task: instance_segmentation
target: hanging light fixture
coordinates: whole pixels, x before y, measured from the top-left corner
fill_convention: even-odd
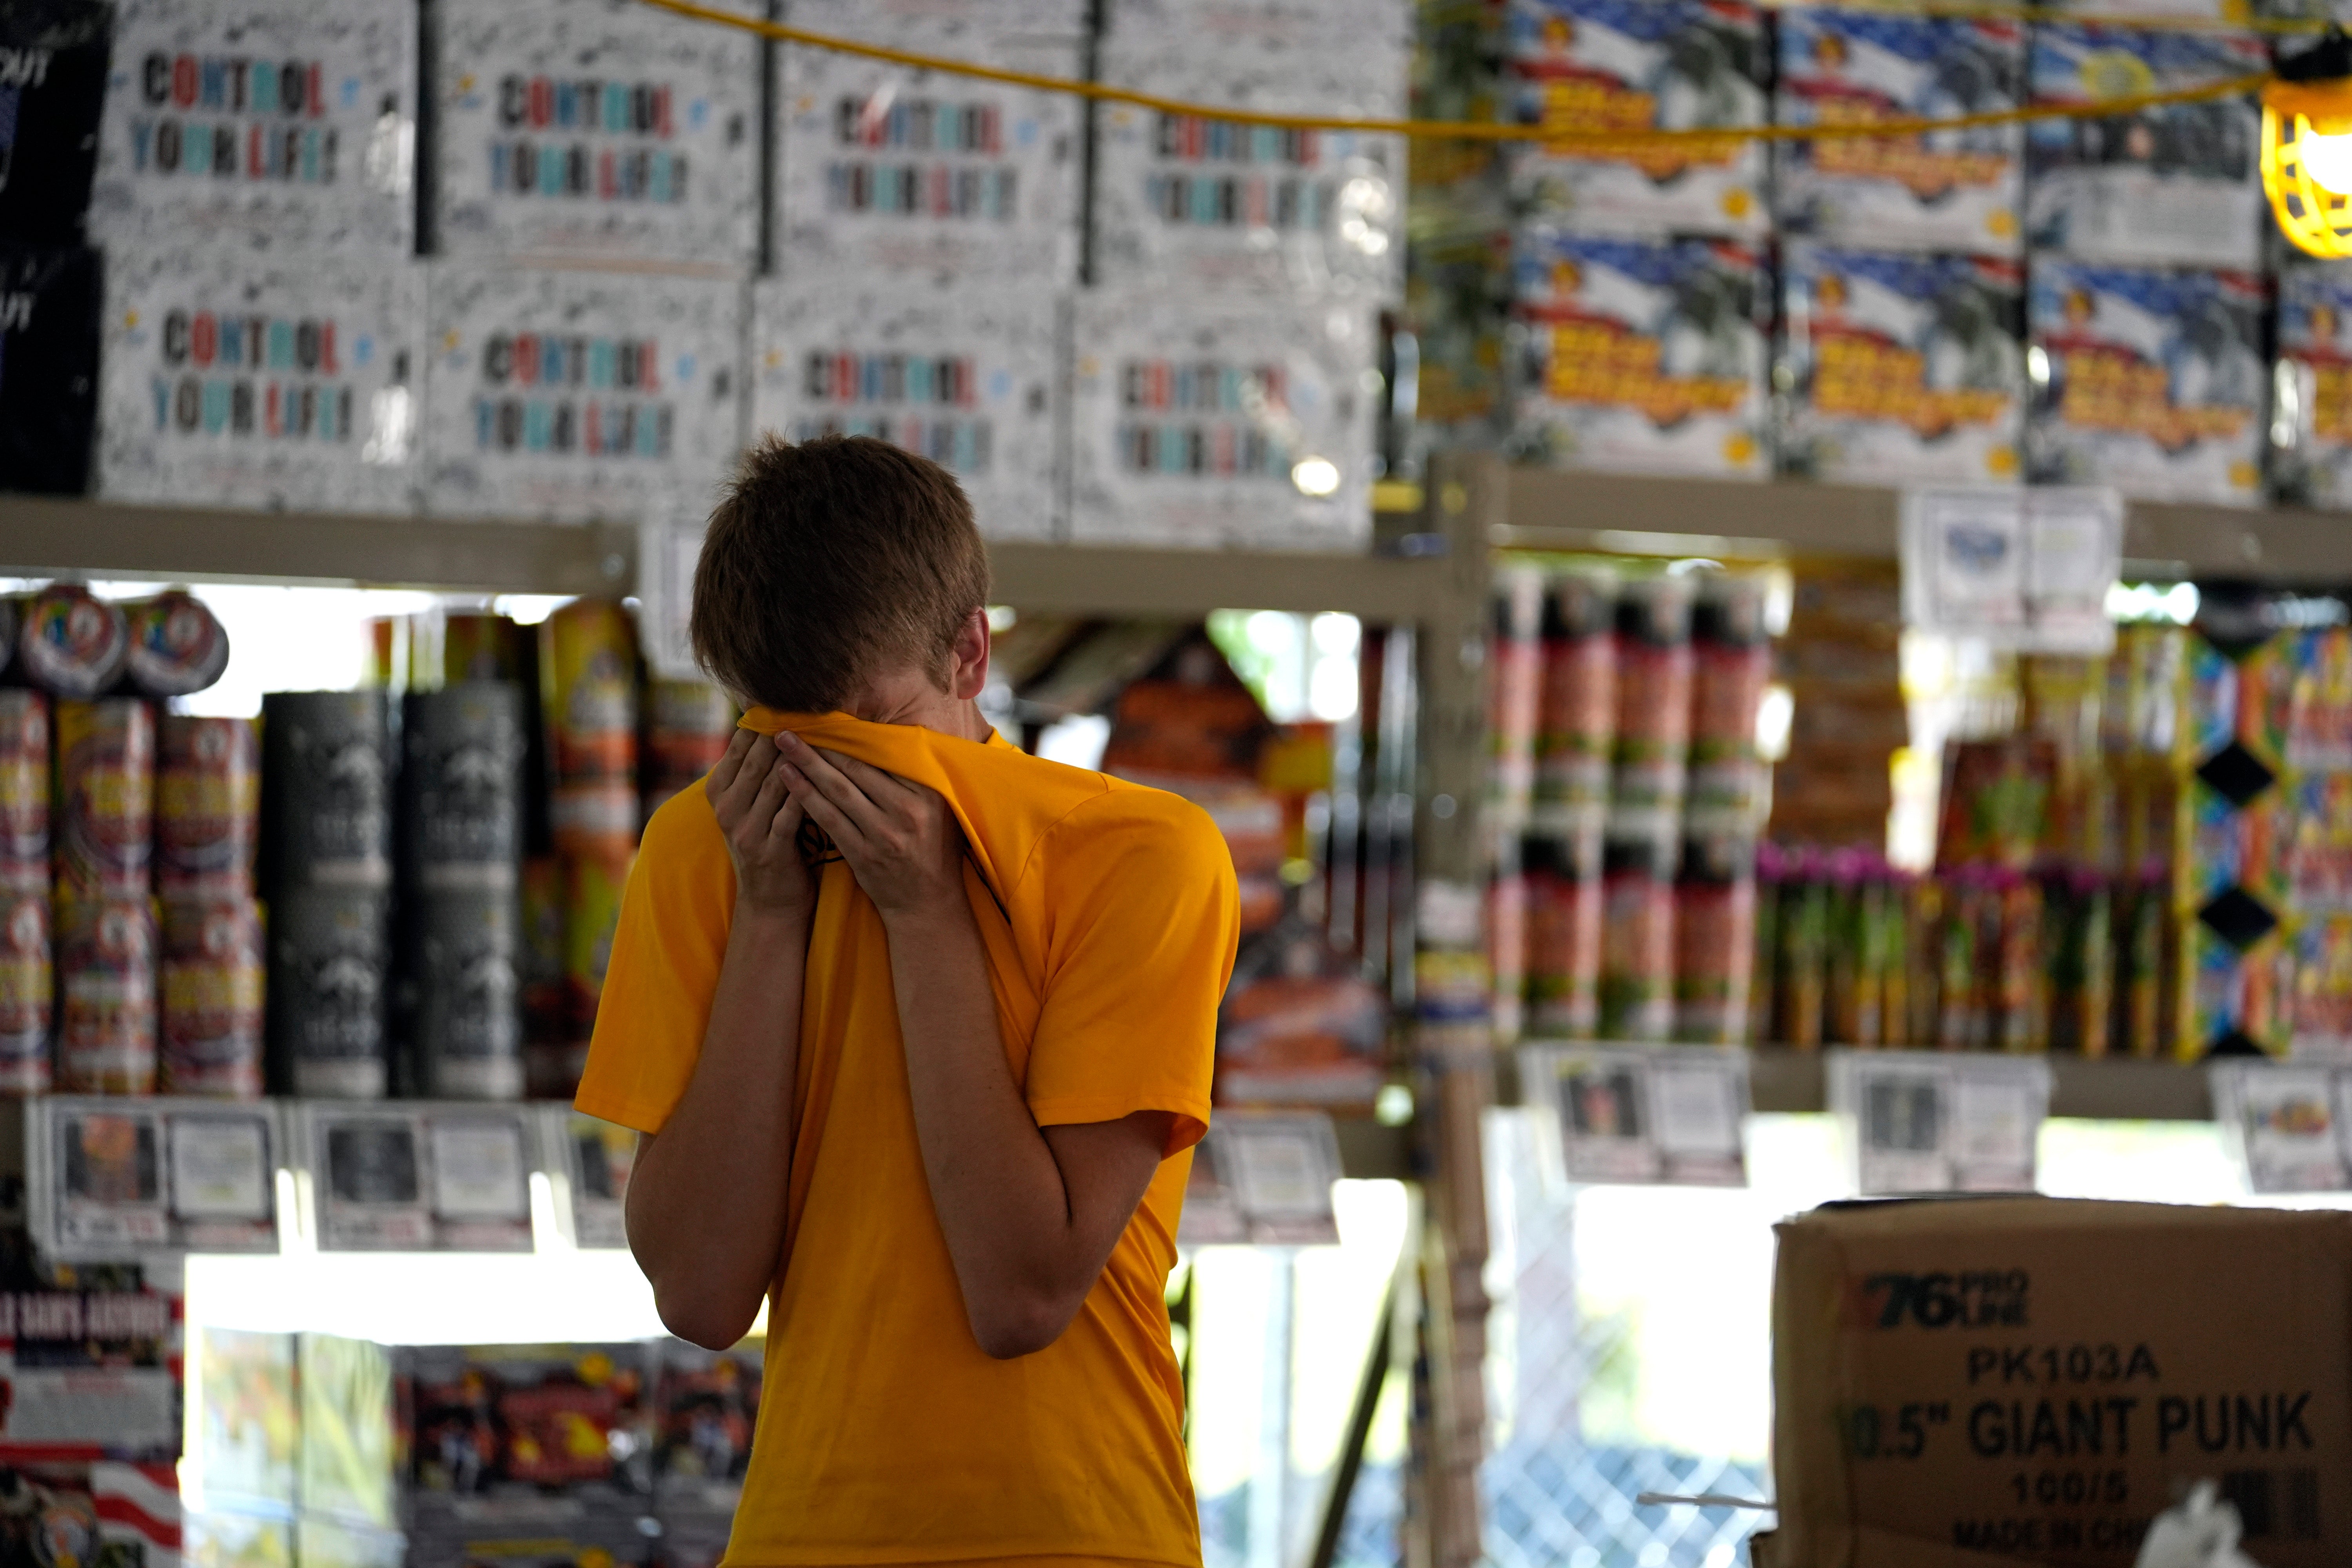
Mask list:
[[[2332,26],[2313,47],[2278,61],[2275,77],[2263,88],[2261,170],[2264,188],[2282,232],[2300,249],[2320,258],[2352,257],[2352,38]]]

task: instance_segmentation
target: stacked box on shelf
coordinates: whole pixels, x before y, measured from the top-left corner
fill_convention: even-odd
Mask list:
[[[430,243],[439,255],[572,265],[661,263],[740,277],[753,260],[758,202],[760,48],[752,35],[733,26],[684,24],[619,0],[448,0],[434,8],[429,62],[436,112]],[[760,5],[730,7],[756,19]]]
[[[1871,563],[1801,563],[1795,568],[1790,623],[1775,653],[1779,679],[1790,692],[1792,702],[1787,756],[1777,764],[1769,829],[1776,840],[1874,849],[1885,846],[1892,798],[1889,761],[1909,740],[1908,714],[1900,683],[1898,586],[1892,568]]]
[[[2276,407],[2273,421],[2273,476],[2280,499],[2291,503],[2339,509],[2352,505],[2352,263],[2295,257],[2277,272]]]

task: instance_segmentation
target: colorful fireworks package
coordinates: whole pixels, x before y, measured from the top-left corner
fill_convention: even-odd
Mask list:
[[[2339,508],[2352,506],[2352,262],[2302,259],[2278,271],[2276,411],[2273,429],[2288,439],[2274,454],[2274,471],[2282,499],[2300,504]]]

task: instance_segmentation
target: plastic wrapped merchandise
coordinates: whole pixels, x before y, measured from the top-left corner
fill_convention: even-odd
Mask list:
[[[1747,1040],[1757,917],[1757,888],[1752,841],[1737,837],[1687,842],[1675,894],[1674,1038],[1685,1043],[1736,1046]]]
[[[1664,1041],[1673,1037],[1675,1008],[1675,851],[1644,841],[1624,842],[1612,840],[1605,852],[1602,879],[1603,906],[1598,1035],[1609,1041]]]
[[[1515,839],[1504,845],[1486,890],[1485,926],[1487,959],[1493,989],[1491,1020],[1496,1044],[1506,1046],[1517,1041],[1527,1028],[1533,900],[1530,876],[1522,864],[1523,855]]]
[[[2260,505],[2272,374],[2262,351],[2267,283],[2254,273],[2100,266],[2037,258],[2030,282],[2029,316],[2033,349],[2049,379],[2036,384],[2027,428],[2028,473],[2033,482],[2112,485],[2134,499]]]
[[[1092,265],[1098,281],[1131,293],[1230,297],[1244,290],[1279,298],[1304,291],[1363,304],[1395,297],[1403,275],[1404,139],[1361,132],[1251,125],[1119,103],[1098,108],[1093,156]],[[1257,111],[1395,117],[1406,109],[1414,11],[1404,0],[1220,0],[1210,7],[1178,0],[1109,0],[1098,48],[1098,79],[1171,98]]]
[[[1539,638],[1543,583],[1536,570],[1521,567],[1499,573],[1489,602],[1493,626],[1486,649],[1490,749],[1487,827],[1499,847],[1527,831],[1532,807],[1543,666],[1542,644]]]
[[[62,699],[93,699],[111,688],[123,670],[128,650],[128,620],[120,605],[95,598],[88,589],[71,584],[51,584],[23,602],[16,634],[17,673],[34,686]]]
[[[160,1090],[165,1094],[252,1099],[263,1093],[266,965],[261,911],[251,896],[167,897],[161,901]]]
[[[36,690],[0,688],[0,892],[47,894],[50,885],[51,732],[49,699]]]
[[[86,701],[60,701],[56,708],[56,786],[53,859],[56,894],[61,902],[145,899],[150,891],[156,752],[154,713],[148,704],[139,699],[103,699]]]
[[[1853,244],[1943,249],[2015,257],[2021,238],[2022,128],[2008,124],[1891,137],[1828,138],[1780,144],[1774,201],[1782,232]],[[1792,7],[1780,14],[1776,120],[1784,125],[1860,126],[1888,119],[1941,119],[2015,109],[2024,94],[2025,28],[2020,23]]]
[[[267,1026],[272,1090],[313,1098],[370,1100],[383,1099],[388,1088],[387,1008],[390,989],[388,893],[365,887],[292,887],[275,895],[270,905]]]
[[[414,249],[413,165],[416,77],[416,10],[359,0],[120,0],[90,211],[91,233],[111,246],[231,239],[251,247],[353,258],[409,255]]]
[[[582,264],[662,262],[740,275],[755,258],[761,44],[745,29],[669,17],[620,0],[447,0],[434,9],[430,47],[436,112],[432,238],[440,254],[474,258],[520,258]],[[719,8],[756,19],[766,15],[761,5],[722,2]]]
[[[528,517],[566,521],[656,517],[707,511],[740,440],[741,288],[715,279],[581,272],[446,260],[427,267],[426,404],[420,428],[426,509],[438,515]]]
[[[1636,841],[1654,847],[1670,862],[1686,790],[1695,660],[1691,637],[1694,590],[1687,576],[1661,575],[1627,580],[1616,602],[1616,722],[1607,833],[1610,841]]]
[[[778,134],[788,152],[775,162],[776,250],[796,280],[819,273],[865,279],[886,274],[1054,288],[1074,279],[1078,246],[1083,110],[1076,98],[968,78],[937,77],[890,63],[810,48],[781,51]],[[793,24],[814,31],[1063,79],[1080,78],[1088,17],[1084,0],[799,0]]]
[[[1693,837],[1728,838],[1752,843],[1769,810],[1768,767],[1757,749],[1759,714],[1772,663],[1764,618],[1764,584],[1757,577],[1712,574],[1701,579],[1692,616],[1693,671],[1685,829]]]
[[[1766,258],[1760,247],[1728,241],[1620,239],[1544,229],[1523,229],[1514,238],[1514,333],[1519,363],[1511,444],[1517,456],[1570,468],[1759,479],[1768,477],[1766,347],[1759,315],[1768,303]]]
[[[753,288],[753,426],[795,442],[836,434],[875,437],[932,459],[956,475],[982,532],[992,539],[1050,539],[1061,509],[1055,452],[1061,384],[1058,300],[1036,286],[958,284],[951,290],[904,280],[892,284],[846,278],[817,289],[797,272]]]
[[[2352,262],[2296,258],[2278,269],[2277,357],[2273,438],[2287,437],[2273,452],[2273,472],[2282,498],[2294,503],[2342,509],[2352,506]]]
[[[103,331],[98,491],[111,500],[292,510],[405,513],[417,504],[416,433],[423,372],[424,280],[406,256],[356,255],[322,268],[306,257],[217,244],[199,249],[168,244],[110,248]]]
[[[260,782],[259,743],[251,721],[165,713],[160,720],[154,820],[155,881],[163,897],[249,897],[254,889],[253,873],[257,844]]]
[[[393,764],[385,694],[379,690],[267,693],[263,699],[262,881],[268,897],[308,887],[383,889],[390,887],[392,824],[388,784]]]
[[[1605,567],[1575,567],[1549,576],[1544,583],[1540,624],[1542,670],[1537,736],[1532,830],[1565,844],[1581,876],[1596,870],[1605,823],[1616,725],[1615,574]]]
[[[1780,447],[1784,471],[1830,481],[1885,484],[2015,482],[2021,476],[2020,447],[2026,387],[2024,268],[2015,260],[1957,255],[1916,254],[1792,244],[1783,252],[1784,365],[1787,374]]]
[[[0,889],[0,1093],[26,1096],[47,1092],[51,1085],[51,1026],[55,994],[50,902],[45,892]]]
[[[226,630],[208,606],[185,589],[172,589],[151,599],[125,604],[128,636],[126,674],[131,687],[144,697],[162,699],[192,695],[215,684],[226,668],[231,650]]]
[[[59,903],[57,940],[57,1089],[68,1094],[149,1094],[155,1090],[157,1073],[157,934],[150,900],[142,893],[139,897],[92,899]]]
[[[0,489],[78,496],[88,489],[99,383],[102,264],[95,249],[25,247],[11,237],[0,243]]]
[[[1762,125],[1769,117],[1769,50],[1761,10],[1738,0],[1513,0],[1507,11],[1507,66],[1519,121],[1576,133]],[[1511,181],[1517,204],[1538,221],[1631,233],[1672,231],[1759,237],[1769,230],[1764,145],[1752,140],[1727,138],[1722,142],[1629,149],[1604,153],[1528,142],[1515,156]]]
[[[2261,115],[2251,96],[2163,105],[2116,116],[2097,113],[2099,101],[2262,74],[2269,68],[2268,48],[2258,36],[2198,30],[2148,30],[2047,23],[2034,29],[2028,70],[2034,102],[2083,106],[2081,116],[2035,121],[2027,129],[2028,237],[2031,246],[2078,258],[2137,264],[2177,263],[2252,270],[2261,265],[2263,201],[2257,163]]]
[[[1082,293],[1076,300],[1072,402],[1073,539],[1087,542],[1360,551],[1370,542],[1370,486],[1374,468],[1376,339],[1370,307],[1330,300],[1293,305],[1207,302],[1197,295],[1161,289],[1136,292],[1104,289]]]
[[[1528,908],[1528,1000],[1529,1033],[1542,1039],[1591,1039],[1599,1026],[1603,944],[1603,885],[1599,858],[1580,859],[1568,841],[1539,837],[1528,838],[1523,851]]]

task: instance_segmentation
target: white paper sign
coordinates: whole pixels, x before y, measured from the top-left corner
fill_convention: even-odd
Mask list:
[[[1906,490],[1901,506],[1901,552],[1906,621],[1918,629],[1983,639],[2000,647],[2042,651],[2105,654],[2114,644],[2105,597],[2119,574],[2124,506],[2117,492],[2102,487],[1961,487]]]
[[[555,1157],[550,1163],[566,1188],[557,1203],[559,1214],[568,1210],[575,1245],[585,1249],[626,1247],[625,1201],[640,1139],[635,1131],[572,1110],[567,1103],[547,1107],[548,1120],[543,1135]]]
[[[297,1169],[307,1178],[316,1244],[323,1250],[529,1250],[533,1246],[529,1180],[537,1154],[537,1110],[526,1106],[495,1107],[421,1102],[357,1106],[302,1101],[295,1106]]]
[[[1854,1155],[1857,1187],[1865,1194],[1962,1191],[2012,1192],[2033,1190],[2039,1129],[2047,1113],[2052,1079],[2047,1060],[2039,1058],[1912,1052],[1829,1052],[1830,1109],[1845,1121]]]
[[[2211,1063],[2208,1068],[2216,1118],[2224,1129],[2251,1190],[2257,1193],[2342,1191],[2352,1184],[2352,1071],[2252,1060],[2229,1060]]]
[[[63,1259],[118,1258],[144,1253],[276,1251],[278,1244],[275,1179],[279,1135],[277,1110],[270,1105],[53,1096],[26,1105],[27,1206],[31,1230],[46,1252]]]
[[[1750,1102],[1747,1053],[1712,1047],[1598,1046],[1587,1047],[1528,1047],[1520,1053],[1524,1098],[1531,1104],[1549,1104],[1558,1117],[1565,1173],[1572,1184],[1746,1184],[1741,1131]]]
[[[692,584],[707,529],[707,518],[698,516],[640,523],[637,584],[639,637],[646,662],[659,679],[700,681],[707,679],[694,658],[689,634]]]
[[[1230,1240],[1271,1245],[1322,1245],[1338,1241],[1330,1186],[1342,1175],[1336,1135],[1329,1116],[1321,1112],[1262,1112],[1221,1110],[1194,1156],[1194,1177],[1187,1196],[1188,1207],[1198,1199],[1207,1228],[1191,1222],[1182,1226],[1181,1239],[1192,1245]]]

